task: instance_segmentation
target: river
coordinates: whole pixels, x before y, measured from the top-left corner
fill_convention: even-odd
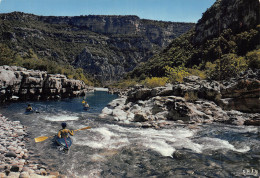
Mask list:
[[[24,112],[28,102],[18,102],[6,104],[0,107],[0,112],[11,120],[20,120],[23,125],[27,126],[28,130],[28,139],[27,146],[34,153],[31,159],[38,160],[53,170],[56,170],[69,177],[183,177],[229,177],[249,175],[250,176],[259,176],[260,154],[260,150],[259,127],[247,126],[235,126],[219,124],[202,125],[195,129],[189,129],[181,125],[173,125],[168,128],[158,130],[150,128],[146,129],[137,127],[132,124],[125,124],[119,123],[111,118],[99,118],[98,116],[103,108],[111,101],[118,97],[103,91],[97,91],[93,93],[90,93],[85,97],[91,108],[87,111],[83,110],[81,102],[83,98],[64,99],[57,101],[44,101],[30,102],[31,105],[38,110],[38,113],[26,114]],[[61,122],[66,122],[69,129],[79,129],[90,125],[93,128],[87,130],[75,132],[73,138],[73,145],[68,153],[64,153],[57,148],[52,139],[48,139],[42,142],[35,143],[33,138],[41,136],[50,136],[55,135],[60,128]]]

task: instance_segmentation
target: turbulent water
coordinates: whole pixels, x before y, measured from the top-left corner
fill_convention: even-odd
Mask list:
[[[66,99],[57,101],[31,102],[32,106],[38,110],[39,113],[25,114],[24,111],[28,103],[22,102],[9,104],[1,107],[0,112],[12,120],[20,120],[22,124],[28,127],[29,138],[28,145],[29,149],[35,153],[32,159],[38,159],[49,167],[71,177],[152,177],[228,177],[249,175],[254,176],[259,176],[260,158],[260,142],[259,127],[234,126],[218,124],[206,125],[202,125],[195,129],[189,129],[181,125],[174,125],[168,128],[159,130],[138,128],[133,125],[120,124],[116,121],[110,118],[100,119],[98,116],[103,108],[109,102],[118,96],[110,94],[100,91],[89,94],[85,97],[91,108],[87,111],[83,110],[81,102],[83,98]],[[73,139],[73,145],[68,153],[63,153],[51,139],[35,144],[33,138],[41,136],[50,136],[55,135],[60,128],[60,123],[66,121],[69,129],[76,129],[91,126],[91,129],[82,131],[75,132]]]

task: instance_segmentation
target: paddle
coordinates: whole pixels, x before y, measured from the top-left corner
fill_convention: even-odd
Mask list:
[[[35,138],[35,142],[41,142],[47,139],[55,136],[56,135],[52,136],[42,136]],[[78,131],[89,129],[92,127],[89,126],[87,127],[85,127],[80,129],[74,130],[75,131],[73,132]]]

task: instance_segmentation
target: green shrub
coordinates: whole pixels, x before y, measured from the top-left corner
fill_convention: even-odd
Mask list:
[[[34,53],[32,49],[29,49],[27,53],[25,52],[22,58],[19,54],[15,55],[13,51],[8,48],[7,46],[0,44],[0,65],[9,65],[20,66],[29,69],[39,70],[46,71],[51,74],[63,74],[67,76],[68,78],[72,79],[76,79],[84,81],[87,85],[93,85],[93,83],[81,68],[75,69],[71,65],[62,63],[60,63],[46,59],[38,58],[38,56]]]
[[[186,68],[182,67],[181,66],[172,68],[168,66],[165,67],[165,68],[167,76],[168,77],[170,82],[183,82],[183,78],[190,75],[190,73],[186,71],[188,70]]]
[[[132,87],[138,84],[136,80],[134,79],[124,79],[126,80],[122,80],[115,84],[110,86],[110,87],[124,89],[131,87]]]
[[[246,58],[248,62],[248,67],[252,69],[260,69],[260,49],[252,51],[248,53],[247,52]]]
[[[165,86],[166,82],[167,84],[168,78],[166,77],[154,77],[150,78],[147,78],[141,82],[142,84],[149,88],[159,87],[161,86]]]
[[[239,57],[235,54],[226,54],[228,55],[223,55],[221,59],[219,59],[214,62],[215,66],[213,70],[208,72],[210,77],[216,80],[223,80],[228,79],[237,75],[239,72],[244,71],[248,68],[245,58],[241,57]]]
[[[188,73],[192,75],[198,76],[202,79],[206,79],[206,75],[205,71],[200,70],[196,68],[192,68],[191,70],[191,68],[187,68]]]

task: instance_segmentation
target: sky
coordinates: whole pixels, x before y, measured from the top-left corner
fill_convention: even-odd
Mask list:
[[[7,13],[15,11],[30,13],[37,15],[52,16],[68,16],[91,15],[136,15],[143,19],[160,20],[164,21],[181,22],[196,22],[202,17],[202,13],[206,11],[206,9],[213,5],[216,0],[0,0],[0,13]]]

